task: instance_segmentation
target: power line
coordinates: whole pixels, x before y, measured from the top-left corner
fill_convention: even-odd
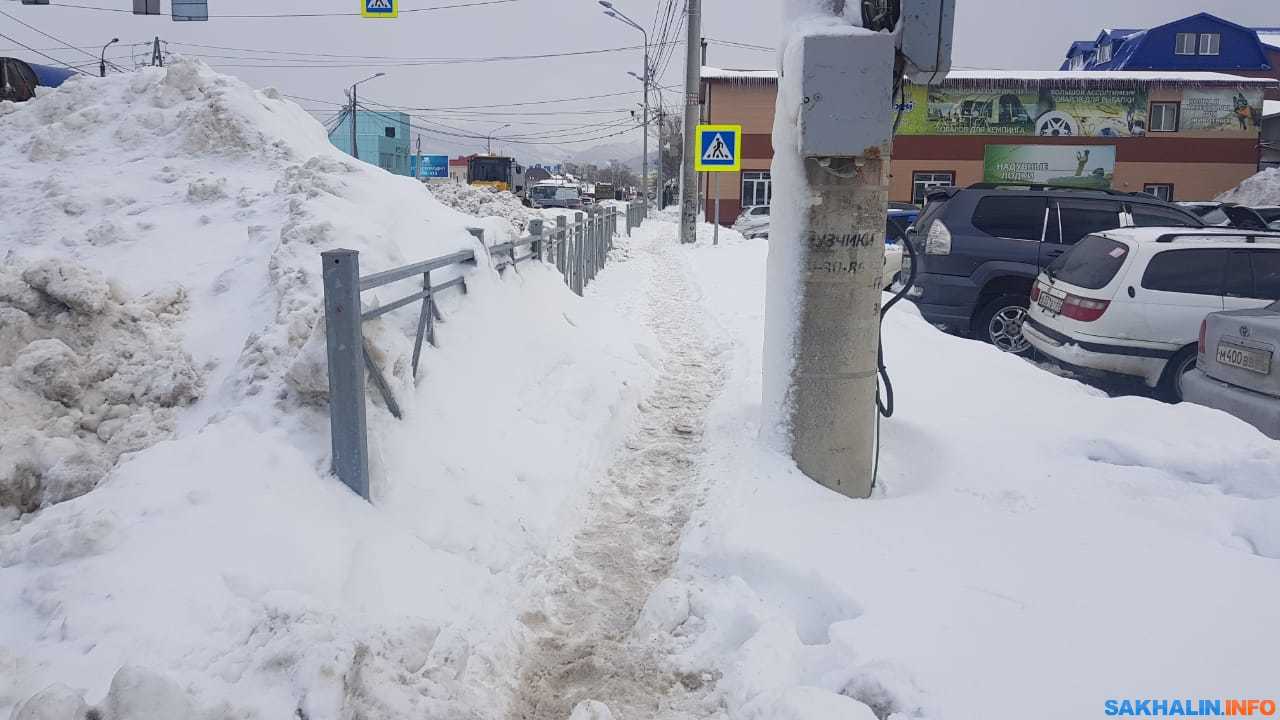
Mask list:
[[[715,45],[738,48],[763,51],[768,52],[776,52],[776,48],[765,46],[733,41],[729,41],[707,38],[708,43]]]
[[[478,64],[512,62],[568,57],[577,57],[638,50],[644,46],[629,46],[597,49],[523,55],[471,57],[448,57],[348,63],[330,62],[288,61],[278,58],[267,58],[250,64],[214,63],[221,67],[236,67],[270,69],[333,69],[379,67],[409,67],[439,65]],[[254,57],[221,56],[196,53],[186,53],[190,56],[216,58],[223,57],[227,59],[253,61]]]
[[[637,123],[618,131],[602,135],[553,141],[538,141],[495,136],[490,134],[474,134],[462,129],[438,123],[432,123],[446,130],[416,125],[410,120],[410,127],[426,133],[473,140],[485,140],[490,138],[511,144],[530,145],[549,145],[553,146],[589,142],[621,135],[643,127]],[[402,122],[401,119],[365,107],[365,112],[396,122]],[[432,122],[421,118],[417,118],[426,122]]]
[[[73,71],[88,75],[89,74],[58,59],[25,45],[19,41],[7,35],[0,33],[0,38],[3,38],[25,49],[63,66]]]
[[[286,18],[343,17],[359,16],[360,12],[318,12],[316,13],[277,13],[271,14],[209,15],[209,20],[220,19],[263,19]],[[398,11],[402,14],[430,12],[453,9],[497,5],[518,2],[523,0],[475,0],[470,2],[464,2],[420,8],[403,8]],[[128,13],[132,14],[131,10],[115,8],[110,8],[67,3],[57,2],[49,4],[52,6],[104,12]]]

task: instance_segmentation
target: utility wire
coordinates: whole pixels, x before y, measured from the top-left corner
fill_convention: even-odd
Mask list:
[[[270,69],[335,69],[377,67],[408,67],[442,65],[477,64],[512,62],[567,57],[578,57],[637,50],[644,46],[639,45],[550,53],[503,56],[408,59],[404,60],[359,62],[289,61],[280,58],[256,59],[261,61],[246,64],[226,63],[214,63],[220,67],[236,67]],[[253,57],[224,56],[195,53],[186,53],[190,56],[252,61]]]
[[[90,74],[63,61],[25,45],[19,41],[7,35],[0,33],[0,38],[3,38],[23,48],[76,72],[88,75]]]
[[[767,52],[776,52],[776,48],[765,46],[733,41],[729,41],[707,38],[708,43],[714,45],[762,51]]]
[[[209,15],[209,20],[222,19],[263,19],[286,18],[341,17],[360,16],[360,12],[317,12],[315,13],[279,13],[269,14]],[[453,9],[497,5],[518,2],[523,0],[477,0],[472,2],[465,2],[421,8],[403,8],[398,11],[403,14],[430,12]],[[59,2],[53,2],[50,6],[105,12],[127,13],[132,14],[131,10],[125,9],[101,7]]]
[[[424,132],[459,138],[475,140],[484,140],[491,139],[512,144],[531,145],[549,145],[553,146],[589,142],[621,135],[643,127],[637,123],[618,131],[602,135],[565,140],[549,141],[537,141],[521,139],[515,139],[488,134],[474,134],[462,129],[438,123],[433,123],[447,130],[417,125],[410,121],[410,127]],[[365,112],[396,122],[404,122],[400,119],[365,107]]]

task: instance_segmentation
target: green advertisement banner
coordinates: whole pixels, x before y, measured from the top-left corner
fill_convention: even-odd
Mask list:
[[[1115,169],[1116,153],[1114,146],[1048,145],[988,145],[985,150],[984,165],[984,182],[1014,184],[1043,184],[1095,189],[1111,189]]]
[[[1079,88],[952,88],[911,86],[899,127],[899,135],[987,135],[1032,136],[1130,137],[1145,135],[1147,130],[1148,92],[1142,88],[1119,89]]]
[[[1248,89],[1187,89],[1183,94],[1179,129],[1185,131],[1220,131],[1224,132],[1253,130],[1261,127],[1263,99],[1263,91]]]

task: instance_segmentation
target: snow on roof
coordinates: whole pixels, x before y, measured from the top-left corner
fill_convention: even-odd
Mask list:
[[[1068,71],[1046,70],[954,70],[947,74],[944,82],[965,84],[998,81],[1021,82],[1067,82],[1144,83],[1260,85],[1276,84],[1277,80],[1269,78],[1252,78],[1212,72],[1132,71]],[[778,75],[776,70],[741,70],[725,69],[703,66],[702,79],[737,81],[776,81]]]
[[[1280,28],[1267,28],[1258,30],[1258,36],[1260,41],[1264,44],[1280,49]]]
[[[1052,71],[1030,70],[952,70],[946,77],[947,81],[972,81],[995,80],[1030,81],[1087,81],[1091,80],[1141,82],[1250,84],[1275,84],[1277,80],[1266,78],[1250,78],[1214,72],[1132,71]]]
[[[734,69],[725,69],[707,66],[702,66],[702,79],[745,80],[776,80],[778,75],[776,70],[756,70]]]

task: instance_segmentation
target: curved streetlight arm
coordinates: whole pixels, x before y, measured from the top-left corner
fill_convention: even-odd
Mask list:
[[[119,38],[113,38],[107,44],[103,46],[100,56],[100,77],[106,77],[106,71],[105,54],[108,48],[112,45],[119,42]]]

